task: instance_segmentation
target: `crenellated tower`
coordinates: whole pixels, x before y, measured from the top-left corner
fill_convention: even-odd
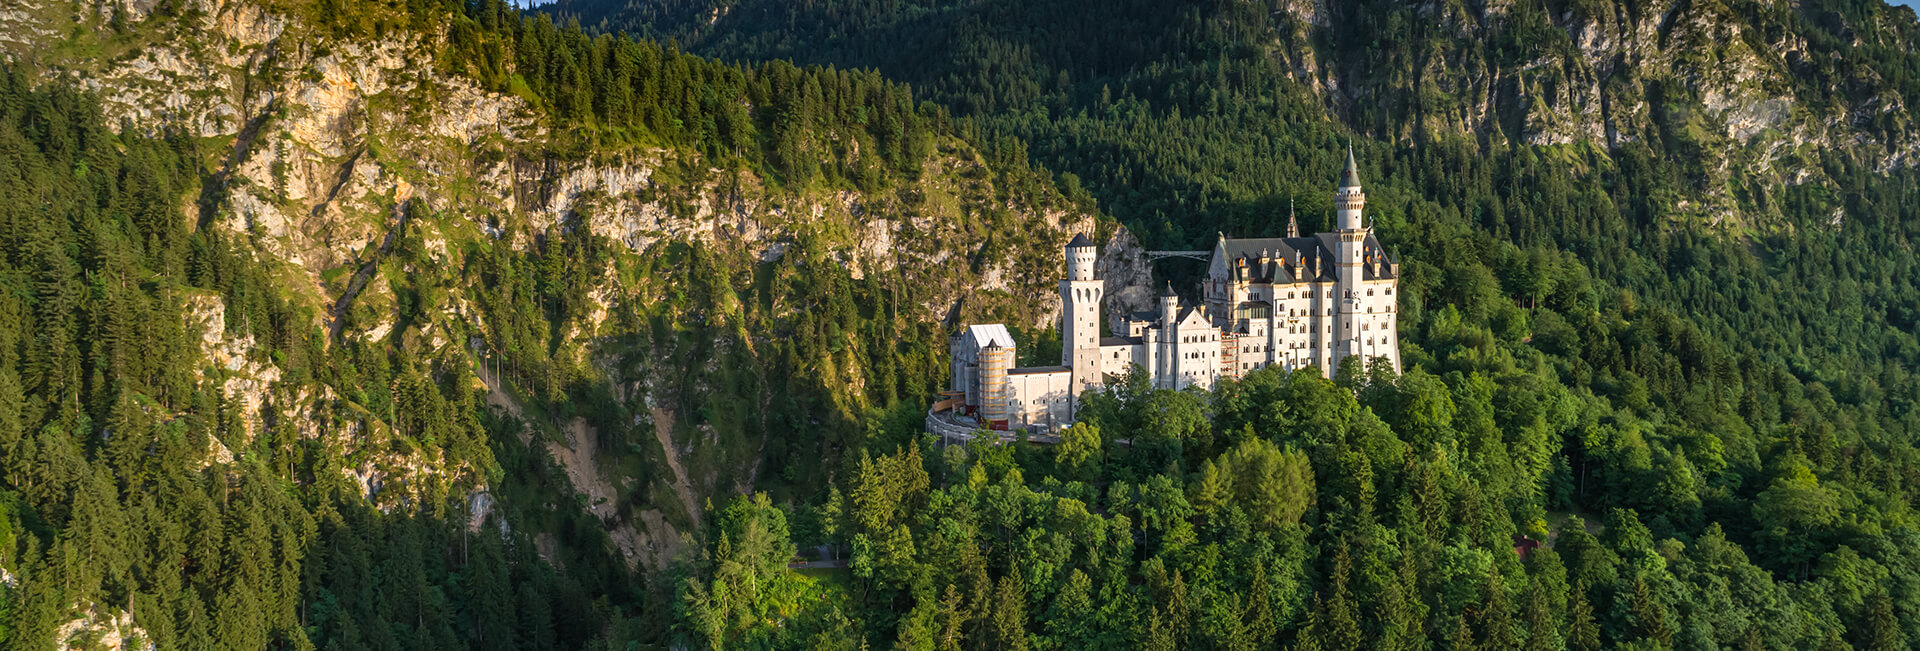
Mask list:
[[[1100,361],[1100,312],[1104,283],[1094,277],[1098,250],[1085,233],[1077,234],[1066,246],[1067,276],[1061,283],[1062,313],[1062,364],[1071,368],[1071,394],[1077,396],[1089,387],[1103,382]]]

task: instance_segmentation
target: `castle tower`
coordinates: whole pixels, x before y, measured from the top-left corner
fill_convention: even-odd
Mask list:
[[[1061,281],[1062,317],[1062,363],[1071,369],[1071,390],[1074,396],[1103,381],[1099,356],[1100,307],[1104,288],[1103,282],[1095,279],[1096,246],[1083,232],[1066,245],[1067,277]]]
[[[1333,335],[1334,349],[1328,372],[1333,373],[1347,356],[1359,354],[1358,310],[1359,302],[1347,299],[1358,296],[1362,292],[1363,264],[1362,255],[1368,231],[1362,218],[1366,199],[1358,175],[1357,164],[1350,146],[1346,164],[1341,176],[1335,199],[1338,229],[1335,234],[1337,238],[1336,263],[1337,283],[1334,298],[1338,306]]]
[[[1358,175],[1356,160],[1349,145],[1346,165],[1342,173],[1336,192],[1335,205],[1337,213],[1337,228],[1340,232],[1363,229],[1362,215],[1366,199]]]
[[[1158,368],[1153,371],[1157,388],[1178,388],[1177,375],[1181,372],[1180,349],[1177,324],[1179,298],[1169,282],[1158,297],[1161,326],[1158,331],[1160,339],[1157,343],[1160,350],[1156,356],[1159,362]]]

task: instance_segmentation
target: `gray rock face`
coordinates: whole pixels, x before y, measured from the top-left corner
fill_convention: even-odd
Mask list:
[[[1466,3],[1417,0],[1407,4],[1441,45],[1411,71],[1386,73],[1356,61],[1336,60],[1314,36],[1326,33],[1342,15],[1319,0],[1280,0],[1274,12],[1280,34],[1273,49],[1299,80],[1323,96],[1337,114],[1349,114],[1357,107],[1421,96],[1416,119],[1397,120],[1386,135],[1411,142],[1414,135],[1474,138],[1492,146],[1514,141],[1532,145],[1594,144],[1612,150],[1633,142],[1684,140],[1700,150],[1706,178],[1692,179],[1698,197],[1687,211],[1711,220],[1746,218],[1727,188],[1729,178],[1746,177],[1765,183],[1794,184],[1825,180],[1817,150],[1840,149],[1880,170],[1911,166],[1920,152],[1920,133],[1899,95],[1873,78],[1853,82],[1889,90],[1864,96],[1835,91],[1832,104],[1811,104],[1796,90],[1806,83],[1797,68],[1818,55],[1795,30],[1757,24],[1766,12],[1756,8],[1732,9],[1722,2],[1577,2],[1546,17],[1566,41],[1538,38],[1526,61],[1501,61],[1491,44],[1520,18],[1512,0]]]
[[[1105,241],[1096,264],[1096,272],[1105,282],[1105,315],[1111,323],[1120,315],[1154,308],[1157,295],[1152,287],[1152,270],[1143,248],[1137,239],[1126,228],[1119,228]]]

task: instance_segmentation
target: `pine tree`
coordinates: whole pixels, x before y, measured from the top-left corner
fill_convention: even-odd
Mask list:
[[[1476,651],[1477,647],[1474,641],[1474,635],[1468,623],[1467,613],[1463,612],[1456,617],[1456,625],[1447,644],[1448,651]]]
[[[1148,626],[1146,637],[1141,647],[1145,651],[1175,651],[1179,648],[1171,625],[1167,618],[1157,607],[1153,607],[1150,611],[1147,622]]]
[[[1905,648],[1906,641],[1898,618],[1895,613],[1892,600],[1887,592],[1881,591],[1868,598],[1868,613],[1862,647],[1864,651],[1888,651]]]
[[[500,548],[501,543],[496,531],[484,525],[472,542],[473,555],[467,565],[466,596],[472,621],[471,630],[477,649],[516,649],[514,623],[517,617],[514,611],[511,589],[507,582],[506,559]]]
[[[964,629],[970,613],[963,604],[958,590],[955,584],[949,583],[940,603],[941,623],[941,630],[938,648],[942,651],[959,651],[964,640]]]
[[[1326,647],[1324,643],[1324,634],[1321,624],[1325,610],[1325,605],[1319,594],[1315,593],[1312,608],[1308,611],[1306,621],[1296,632],[1293,651],[1323,651]]]
[[[1674,633],[1667,623],[1664,609],[1652,599],[1650,590],[1643,577],[1636,576],[1630,607],[1637,634],[1644,639],[1654,640],[1666,647],[1671,647]]]
[[[1587,590],[1584,583],[1577,583],[1572,590],[1569,598],[1568,633],[1568,648],[1583,651],[1597,651],[1601,648],[1599,628],[1595,620],[1593,611],[1586,597]]]
[[[1843,640],[1838,629],[1829,629],[1826,636],[1819,647],[1819,651],[1854,651],[1853,647]]]
[[[1519,631],[1516,630],[1511,607],[1507,596],[1505,583],[1501,579],[1496,564],[1490,567],[1487,588],[1487,599],[1482,621],[1486,648],[1493,649],[1517,649],[1520,645]]]
[[[997,582],[992,619],[990,648],[1000,651],[1023,651],[1028,648],[1026,625],[1026,614],[1025,591],[1015,575],[1004,576]]]
[[[1253,644],[1260,649],[1272,648],[1277,631],[1277,626],[1274,620],[1271,603],[1273,599],[1265,564],[1257,559],[1252,564],[1253,568],[1246,600],[1242,612],[1242,621],[1246,622],[1247,635]]]
[[[1527,649],[1544,651],[1563,648],[1562,640],[1547,597],[1545,587],[1535,582],[1528,591],[1528,599],[1524,614],[1527,633]]]
[[[1349,587],[1349,578],[1351,574],[1351,559],[1348,540],[1343,539],[1336,553],[1332,578],[1333,584],[1333,596],[1328,605],[1325,648],[1333,650],[1361,649],[1363,643],[1363,635],[1358,622],[1355,599]]]

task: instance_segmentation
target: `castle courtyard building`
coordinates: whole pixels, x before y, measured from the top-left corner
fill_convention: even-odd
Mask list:
[[[1335,231],[1302,237],[1291,213],[1284,237],[1249,239],[1219,237],[1211,252],[1200,304],[1184,305],[1170,286],[1160,293],[1155,309],[1123,315],[1113,321],[1106,336],[1099,334],[1104,284],[1096,275],[1097,246],[1083,233],[1065,245],[1067,273],[1061,284],[1062,366],[1013,368],[1015,343],[1003,325],[972,325],[950,341],[952,389],[929,419],[946,410],[990,428],[1055,431],[1073,421],[1077,396],[1141,369],[1157,389],[1210,388],[1222,377],[1239,378],[1254,369],[1277,365],[1292,371],[1312,367],[1330,376],[1342,365],[1380,359],[1400,371],[1395,292],[1400,264],[1388,255],[1363,218],[1366,200],[1351,149],[1335,192]]]

